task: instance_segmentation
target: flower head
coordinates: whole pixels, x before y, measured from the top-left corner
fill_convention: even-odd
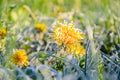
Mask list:
[[[10,61],[16,65],[17,66],[24,65],[24,66],[28,65],[28,61],[27,60],[28,58],[26,54],[25,50],[21,49],[16,49],[18,50],[15,50],[11,56]]]
[[[35,29],[40,32],[43,32],[46,28],[45,24],[41,24],[38,23],[34,24]]]
[[[0,38],[3,39],[4,39],[4,38],[6,35],[6,30],[4,29],[0,29]]]
[[[62,24],[58,22],[56,23],[55,23],[53,27],[54,27],[53,30],[53,34],[51,35],[53,39],[57,41],[59,44],[65,44],[63,45],[72,44],[78,42],[82,41],[80,40],[83,39],[84,35],[79,29],[76,29],[72,23],[66,24],[68,23]]]
[[[71,23],[67,24],[69,23],[65,23],[63,24],[59,22],[56,22],[53,26],[53,34],[52,32],[51,36],[56,42],[57,40],[57,42],[60,46],[61,44],[66,45],[64,46],[70,49],[66,51],[75,52],[77,54],[83,54],[84,53],[84,49],[80,44],[81,41],[84,37],[84,35],[79,29],[75,28],[73,24]]]

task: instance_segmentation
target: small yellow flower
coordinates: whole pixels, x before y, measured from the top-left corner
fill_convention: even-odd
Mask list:
[[[50,35],[52,39],[53,38],[56,42],[57,40],[58,45],[59,45],[63,44],[66,48],[67,50],[65,51],[69,52],[73,52],[71,53],[77,55],[80,54],[84,54],[85,50],[84,49],[80,44],[81,41],[84,37],[84,35],[79,29],[75,28],[73,24],[71,23],[67,24],[69,23],[65,23],[63,24],[59,22],[56,22],[53,26],[53,33]]]
[[[39,31],[39,32],[43,32],[46,28],[45,24],[41,24],[37,23],[35,24],[34,25],[35,29]]]
[[[0,29],[0,38],[3,39],[4,39],[4,38],[6,35],[6,30],[4,29]]]
[[[28,60],[27,62],[28,58],[26,54],[25,50],[21,49],[18,49],[14,51],[10,58],[10,61],[16,65],[17,66],[24,65],[24,66],[28,65]]]
[[[66,24],[68,23],[62,24],[58,22],[56,23],[55,23],[53,27],[54,27],[53,30],[53,34],[51,34],[51,37],[55,40],[56,40],[58,44],[64,44],[65,45],[77,43],[81,41],[82,38],[83,40],[84,34],[78,29],[76,29],[72,23]]]

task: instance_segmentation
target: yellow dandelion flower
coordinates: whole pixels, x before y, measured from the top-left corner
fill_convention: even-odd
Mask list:
[[[41,24],[38,23],[34,24],[35,29],[40,32],[43,32],[46,28],[45,24]]]
[[[69,23],[65,23],[63,24],[59,22],[56,22],[53,26],[53,33],[50,35],[52,39],[53,38],[56,42],[57,40],[58,45],[59,45],[63,44],[66,48],[67,53],[68,52],[73,52],[71,53],[76,55],[80,54],[84,54],[85,52],[84,48],[80,45],[81,40],[85,37],[84,36],[83,31],[82,33],[79,29],[75,28],[73,24],[71,23],[67,24]]]
[[[4,38],[6,35],[6,30],[4,29],[0,29],[0,38],[3,39],[4,39]]]
[[[25,50],[21,49],[16,49],[18,50],[15,50],[11,56],[10,61],[16,65],[17,66],[24,65],[24,66],[28,65],[28,60],[27,62],[28,58],[26,54]]]
[[[53,28],[54,26],[53,30],[53,34],[51,34],[51,37],[59,43],[57,44],[65,44],[63,45],[72,44],[78,42],[82,41],[80,40],[83,39],[84,35],[79,29],[76,29],[72,23],[66,24],[68,23],[62,24],[58,22],[55,24],[54,24]]]

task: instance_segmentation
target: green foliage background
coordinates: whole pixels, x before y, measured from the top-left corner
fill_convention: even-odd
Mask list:
[[[0,45],[4,45],[0,47],[0,80],[35,80],[43,80],[43,78],[47,80],[55,80],[53,79],[59,80],[63,79],[64,80],[113,80],[119,80],[120,78],[120,0],[0,0],[0,28],[5,28],[7,32],[6,39],[3,41],[0,40]],[[83,44],[85,44],[86,52],[87,55],[84,55],[84,57],[78,57],[75,59],[70,60],[66,61],[66,57],[60,56],[61,57],[57,57],[54,55],[50,55],[56,52],[54,50],[46,50],[46,46],[50,48],[54,48],[53,44],[49,41],[49,37],[48,36],[50,31],[52,27],[52,23],[57,20],[58,20],[62,22],[65,20],[69,22],[73,21],[76,27],[82,29],[86,36],[84,41]],[[31,66],[26,67],[28,68],[19,68],[10,66],[9,57],[11,55],[12,51],[15,48],[24,48],[27,52],[29,55],[29,61],[35,63]],[[33,27],[34,23],[42,23],[46,24],[47,28],[47,31],[46,31],[42,40],[31,38],[34,34],[38,34],[34,31]],[[55,57],[55,62],[49,65],[46,65],[47,59],[51,57],[51,56]],[[56,78],[54,75],[54,79],[50,74],[51,68],[55,70],[54,73],[56,72],[59,73],[61,70],[61,74],[59,74],[58,73]],[[35,50],[40,47],[42,47],[40,51]],[[23,36],[20,40],[18,35],[22,35]],[[29,10],[25,8],[26,5],[30,10],[29,12]],[[35,56],[36,59],[34,60],[31,59]],[[59,51],[59,48],[55,49]],[[38,64],[42,64],[42,68],[40,65]],[[33,47],[31,49],[31,46],[35,46]],[[33,73],[31,74],[29,76],[29,73]],[[34,14],[35,18],[33,16]],[[32,13],[33,15],[30,14]],[[78,73],[77,75],[75,74]]]

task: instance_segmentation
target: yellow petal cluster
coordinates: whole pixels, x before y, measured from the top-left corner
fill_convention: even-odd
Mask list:
[[[0,29],[0,38],[3,39],[6,35],[6,30],[4,29]]]
[[[81,55],[85,53],[85,50],[83,46],[81,46],[78,42],[77,44],[69,45],[67,45],[69,49],[66,51],[70,52],[68,51],[72,52],[73,57],[74,56],[79,55]]]
[[[81,41],[82,38],[83,40],[84,34],[78,29],[76,29],[72,23],[66,24],[68,23],[62,24],[58,22],[56,22],[53,26],[53,35],[51,35],[53,39],[55,39],[58,43],[66,45],[68,44],[72,44],[77,42],[77,43]]]
[[[69,48],[69,51],[74,52],[77,54],[83,54],[84,53],[84,49],[80,44],[81,40],[85,37],[84,36],[83,32],[82,32],[78,29],[74,27],[73,23],[68,23],[64,22],[64,24],[60,23],[61,22],[56,22],[55,24],[54,22],[53,29],[53,34],[52,32],[51,36],[56,42],[57,40],[57,42],[60,46],[62,44]]]
[[[24,66],[23,65],[25,66],[28,65],[28,58],[26,54],[25,50],[22,49],[18,49],[14,51],[10,58],[10,61],[17,66],[22,66],[20,65]]]
[[[42,32],[46,29],[46,28],[45,24],[36,23],[35,25],[34,23],[34,27],[37,31]]]

